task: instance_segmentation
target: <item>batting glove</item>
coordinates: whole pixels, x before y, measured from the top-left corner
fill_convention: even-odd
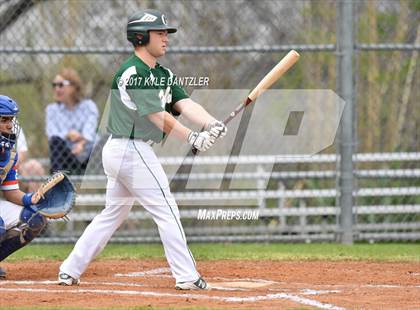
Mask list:
[[[200,132],[200,133],[192,131],[189,135],[188,138],[188,143],[195,147],[198,151],[203,152],[209,149],[214,143],[216,138],[213,136],[207,131]]]
[[[227,133],[227,127],[223,122],[216,120],[212,121],[207,127],[207,130],[213,137],[218,138],[223,138]]]

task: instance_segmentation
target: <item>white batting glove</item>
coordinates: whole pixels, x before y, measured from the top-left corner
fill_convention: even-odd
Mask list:
[[[192,131],[189,135],[188,138],[188,143],[195,147],[198,151],[203,152],[209,149],[214,143],[216,138],[214,137],[207,131],[200,132],[200,133]]]
[[[216,120],[214,120],[207,126],[207,130],[213,137],[218,138],[223,138],[227,133],[227,127],[223,122]]]

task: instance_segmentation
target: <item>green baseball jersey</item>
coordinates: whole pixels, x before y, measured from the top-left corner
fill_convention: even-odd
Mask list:
[[[148,115],[157,112],[166,111],[175,116],[180,115],[174,108],[174,104],[178,101],[189,97],[185,90],[181,86],[176,83],[176,76],[168,69],[156,63],[155,68],[151,68],[135,55],[131,55],[121,66],[114,77],[112,85],[110,110],[107,129],[110,133],[119,136],[138,138],[145,140],[152,140],[158,143],[163,139],[165,134],[147,118]]]

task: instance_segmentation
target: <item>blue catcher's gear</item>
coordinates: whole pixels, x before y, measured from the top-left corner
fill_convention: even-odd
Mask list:
[[[19,108],[17,104],[14,100],[9,97],[4,95],[0,95],[0,115],[3,116],[17,116],[17,115],[19,112]]]
[[[0,243],[0,261],[1,261],[30,242],[36,237],[40,234],[47,224],[46,218],[42,215],[27,208],[23,208],[20,216],[20,220],[18,224],[14,227],[8,230],[7,231],[5,236]]]
[[[2,217],[0,215],[0,245],[1,243],[4,238],[6,234],[6,229],[4,221]]]
[[[46,217],[55,219],[60,218],[65,218],[67,214],[71,211],[74,205],[76,196],[76,191],[74,186],[67,175],[59,171],[52,176],[45,182],[41,186],[34,194],[27,194],[23,197],[22,202],[23,204],[28,206],[29,209]]]
[[[16,102],[8,96],[0,95],[0,122],[4,122],[11,121],[12,125],[10,132],[0,132],[0,148],[4,150],[5,149],[12,149],[15,145],[20,131],[20,127],[17,120],[17,116],[19,112],[19,108]],[[7,119],[11,118],[11,120]]]
[[[20,226],[19,224],[20,229],[25,230],[24,237],[24,238],[28,237],[28,234],[31,235],[37,236],[45,226],[47,222],[46,218],[43,215],[28,208],[23,208],[21,213],[20,216]]]

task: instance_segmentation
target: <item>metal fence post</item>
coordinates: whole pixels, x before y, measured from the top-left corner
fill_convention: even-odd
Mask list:
[[[258,203],[258,207],[259,209],[263,209],[266,208],[266,199],[264,196],[264,191],[265,191],[267,187],[267,183],[264,176],[265,170],[262,164],[258,164],[260,165],[257,165],[257,171],[258,175],[257,182],[257,187],[259,194]]]
[[[338,2],[337,13],[337,60],[338,65],[337,84],[340,96],[344,99],[346,103],[341,121],[339,145],[340,157],[340,173],[338,182],[339,194],[339,201],[341,210],[339,219],[340,225],[340,229],[339,240],[344,244],[353,244],[353,238],[352,224],[353,218],[352,212],[353,204],[353,187],[354,181],[352,156],[354,143],[353,130],[353,102],[354,90],[353,67],[354,46],[353,29],[353,21],[354,17],[352,0],[341,0]]]

